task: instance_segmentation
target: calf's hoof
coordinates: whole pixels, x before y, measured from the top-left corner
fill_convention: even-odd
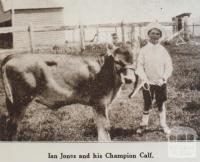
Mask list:
[[[7,134],[6,132],[7,136],[7,140],[10,141],[17,141],[17,124],[15,124],[8,122],[7,125]]]
[[[147,129],[148,131],[148,126],[144,125],[146,126],[140,126],[136,131],[136,133],[142,135]]]
[[[161,128],[166,135],[172,134],[171,133],[171,129],[167,126]]]

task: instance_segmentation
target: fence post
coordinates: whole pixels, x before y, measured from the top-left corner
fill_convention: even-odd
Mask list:
[[[141,30],[141,25],[139,25],[139,37],[141,38],[142,33]]]
[[[99,28],[97,26],[96,33],[96,43],[100,42],[99,41]]]
[[[83,27],[80,23],[79,27],[80,31],[80,41],[81,53],[85,48],[84,40],[83,31]]]
[[[30,49],[31,53],[34,53],[35,49],[34,38],[34,32],[32,23],[30,23],[29,29],[28,32],[29,30],[30,44]]]
[[[132,25],[131,28],[131,47],[133,47],[135,40],[135,25]]]
[[[122,20],[121,26],[122,40],[123,45],[125,45],[125,33],[124,24]]]
[[[195,28],[195,24],[193,22],[192,34],[193,39],[194,38],[195,30],[194,32]]]
[[[74,44],[75,42],[75,30],[72,30],[72,40]]]
[[[115,26],[115,33],[117,33],[117,26]]]
[[[184,26],[183,24],[184,30],[184,39],[185,41],[189,41],[190,37],[189,39],[189,35],[188,22],[188,16],[186,16],[183,18],[183,22]]]
[[[83,39],[85,43],[85,30],[86,29],[82,28],[83,34]]]

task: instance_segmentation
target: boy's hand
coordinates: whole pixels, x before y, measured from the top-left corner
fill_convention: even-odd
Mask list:
[[[162,78],[158,80],[158,86],[161,86],[166,83],[166,80],[163,78]]]

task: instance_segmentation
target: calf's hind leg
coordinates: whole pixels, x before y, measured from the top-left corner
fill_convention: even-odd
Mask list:
[[[23,118],[26,110],[26,108],[30,102],[30,100],[25,100],[27,101],[21,100],[20,100],[17,102],[11,103],[7,97],[6,102],[8,113],[9,118],[7,124],[7,139],[8,141],[12,141],[17,140],[17,134],[18,126],[20,122]]]

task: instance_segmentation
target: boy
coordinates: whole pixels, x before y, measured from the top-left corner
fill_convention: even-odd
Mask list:
[[[173,70],[171,58],[169,54],[165,48],[161,45],[160,46],[159,40],[161,40],[164,34],[164,31],[160,24],[156,23],[152,23],[148,25],[146,29],[146,33],[149,39],[147,45],[144,46],[140,51],[137,62],[137,69],[136,71],[139,77],[147,83],[143,87],[144,109],[143,114],[142,121],[140,124],[140,128],[136,132],[141,133],[148,126],[149,114],[149,109],[151,108],[153,99],[155,98],[158,107],[160,119],[160,124],[165,133],[168,134],[170,133],[170,130],[166,123],[166,110],[165,103],[167,99],[167,90],[166,86],[168,78],[171,76]]]

